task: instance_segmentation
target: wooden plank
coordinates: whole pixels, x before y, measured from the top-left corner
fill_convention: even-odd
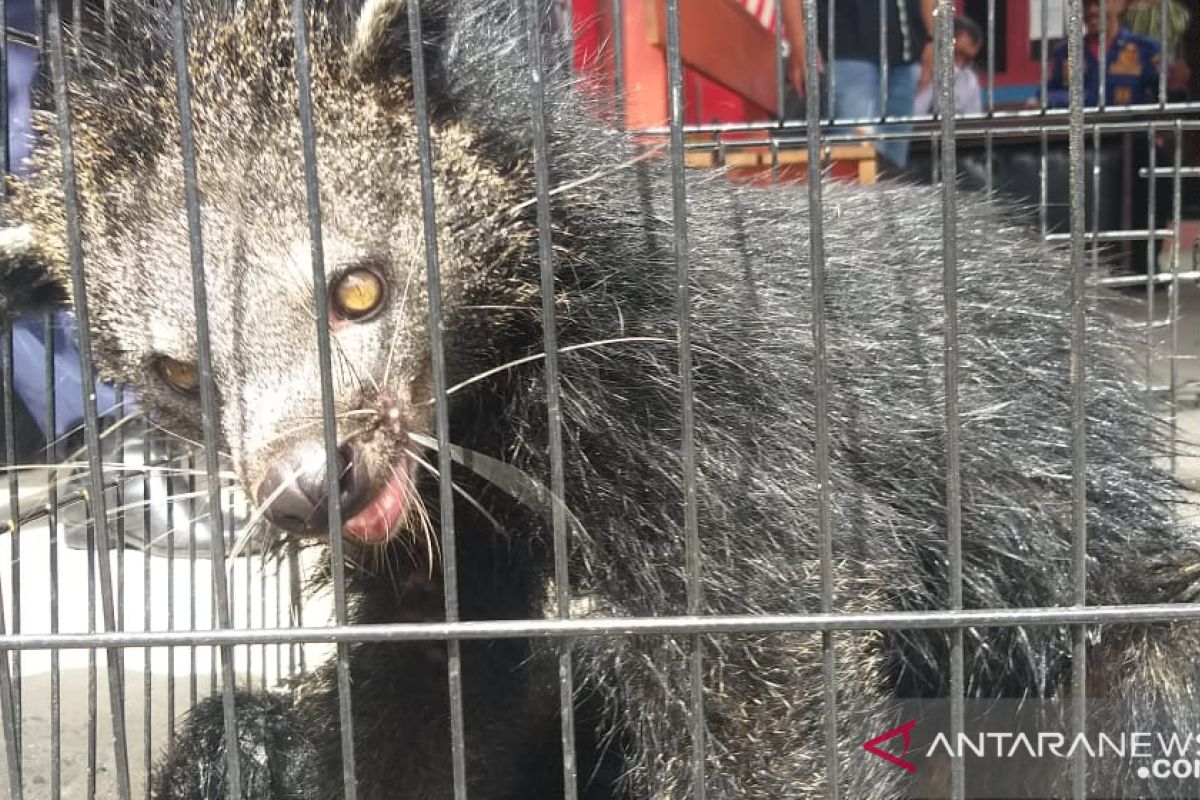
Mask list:
[[[726,149],[723,161],[716,147],[690,149],[685,154],[685,165],[694,168],[710,168],[722,166],[743,176],[748,176],[754,173],[768,174],[773,166],[770,147],[756,145],[751,146],[734,146]],[[840,145],[823,148],[822,163],[832,166],[834,175],[854,179],[861,183],[874,183],[876,179],[876,153],[873,144],[865,143]],[[776,151],[776,165],[790,178],[805,178],[805,170],[794,169],[807,166],[808,160],[807,147],[782,148]]]
[[[687,67],[724,86],[778,117],[775,45],[775,35],[765,28],[737,0],[681,0],[679,7],[680,44],[682,61]],[[630,7],[645,1],[645,10],[653,13],[646,21],[644,32],[650,44],[666,52],[666,0],[630,0]]]

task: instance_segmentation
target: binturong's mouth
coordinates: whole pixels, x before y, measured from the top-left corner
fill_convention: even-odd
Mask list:
[[[367,544],[381,544],[387,542],[399,528],[411,502],[415,500],[409,458],[401,457],[398,462],[392,465],[388,477],[360,509],[343,522],[343,534],[347,539]]]
[[[375,421],[344,440],[336,451],[337,480],[335,485],[342,514],[341,533],[346,540],[371,545],[385,544],[403,527],[420,503],[415,485],[415,469],[421,458],[409,449],[409,427],[394,401],[384,396],[376,400]],[[277,526],[291,533],[304,536],[322,536],[328,532],[330,484],[327,480],[327,459],[325,449],[320,440],[309,438],[292,444],[275,453],[256,491],[256,498],[263,515]]]

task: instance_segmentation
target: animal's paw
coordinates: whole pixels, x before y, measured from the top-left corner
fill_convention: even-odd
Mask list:
[[[239,797],[245,800],[310,800],[310,791],[317,783],[309,773],[314,767],[311,739],[286,700],[263,693],[239,693],[235,696],[241,791]],[[154,779],[154,797],[158,800],[216,800],[230,797],[226,789],[227,749],[222,699],[219,695],[196,705],[177,732],[165,758],[156,771]]]

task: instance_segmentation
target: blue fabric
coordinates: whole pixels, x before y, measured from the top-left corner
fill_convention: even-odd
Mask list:
[[[13,324],[14,389],[47,439],[57,438],[82,423],[84,403],[73,317],[65,312],[57,312],[53,330],[54,348],[56,431],[46,431],[45,422],[49,399],[45,390],[45,358],[44,321],[41,316],[25,316]],[[36,75],[36,54],[33,49],[22,45],[10,44],[8,52],[9,143],[12,172],[19,174],[24,172],[24,162],[30,151],[33,137],[30,121],[32,85]],[[33,4],[31,0],[12,0],[5,6],[9,24],[28,31],[33,29]],[[95,387],[97,412],[102,415],[114,412],[118,406],[114,386],[97,381]]]
[[[45,423],[48,400],[46,393],[44,362],[46,350],[43,318],[28,316],[16,321],[13,326],[14,388],[44,433],[50,439]],[[74,318],[65,312],[56,312],[52,330],[54,353],[54,391],[56,422],[55,438],[60,437],[83,422],[83,401]],[[95,383],[97,413],[103,416],[115,412],[119,406],[114,386],[100,382]]]
[[[836,119],[864,119],[881,117],[880,81],[880,66],[878,62],[848,59],[836,59],[833,64],[833,114]],[[921,67],[918,61],[888,68],[886,117],[907,117],[912,115]],[[906,167],[908,160],[909,142],[906,138],[880,141],[877,146],[878,152],[898,167]],[[910,126],[888,126],[888,132],[906,133],[912,130]]]
[[[1107,52],[1106,105],[1125,105],[1157,102],[1162,54],[1160,42],[1134,33],[1121,26]],[[1053,107],[1065,107],[1069,105],[1069,73],[1067,57],[1067,42],[1062,42],[1054,50],[1051,61],[1051,71],[1047,87],[1047,103]],[[1084,42],[1084,105],[1099,106],[1099,60]]]

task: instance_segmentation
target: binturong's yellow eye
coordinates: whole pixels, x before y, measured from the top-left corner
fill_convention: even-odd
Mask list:
[[[160,356],[156,363],[156,367],[159,374],[173,389],[185,394],[193,394],[199,389],[199,376],[197,367],[195,363],[182,361],[166,356]]]
[[[385,284],[380,274],[373,269],[360,267],[348,271],[335,280],[331,288],[330,300],[334,315],[342,320],[362,321],[374,315],[381,307],[385,299]]]

